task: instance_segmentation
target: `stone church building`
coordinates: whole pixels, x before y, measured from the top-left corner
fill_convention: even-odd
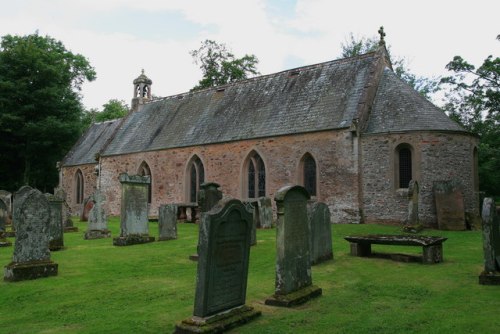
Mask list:
[[[61,163],[60,182],[68,197],[67,202],[75,214],[80,212],[84,199],[99,187],[107,197],[106,209],[110,215],[120,214],[120,173],[151,175],[149,216],[156,216],[160,205],[168,203],[195,203],[199,186],[204,181],[220,183],[223,194],[242,199],[266,196],[272,198],[281,186],[293,184],[303,185],[313,197],[329,205],[333,223],[350,223],[371,222],[400,223],[406,219],[408,211],[408,187],[410,180],[417,180],[420,186],[419,209],[420,220],[427,226],[437,226],[433,192],[433,181],[458,180],[462,186],[466,211],[478,215],[477,137],[466,131],[394,74],[383,40],[377,51],[358,56],[321,63],[248,79],[213,88],[156,99],[151,98],[152,81],[142,73],[133,83],[134,92],[130,114],[121,119],[93,124],[74,146]]]

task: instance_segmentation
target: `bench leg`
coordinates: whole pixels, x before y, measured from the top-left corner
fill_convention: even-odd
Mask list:
[[[439,263],[443,261],[442,243],[437,245],[427,246],[423,246],[423,262],[424,264],[428,264]]]
[[[356,256],[362,257],[366,257],[371,255],[371,244],[367,243],[357,243],[351,242],[350,245],[351,255]]]

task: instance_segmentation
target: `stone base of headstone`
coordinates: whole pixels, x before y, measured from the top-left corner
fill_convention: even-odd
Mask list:
[[[192,261],[196,261],[194,262],[198,261],[199,257],[199,255],[197,254],[193,254],[189,256],[189,259]]]
[[[78,227],[74,226],[68,226],[70,227],[64,227],[63,229],[65,234],[66,233],[77,232],[79,231]]]
[[[318,297],[322,295],[322,289],[314,285],[312,285],[285,295],[280,295],[276,294],[266,300],[265,303],[266,305],[282,307],[291,307],[302,304],[308,301],[313,298]]]
[[[127,235],[129,236],[119,237],[113,238],[113,245],[118,246],[126,246],[138,244],[142,244],[146,243],[153,242],[155,241],[155,237],[146,235]]]
[[[158,240],[156,241],[164,241],[175,240],[178,238],[172,237],[158,237]]]
[[[483,271],[479,276],[479,284],[484,285],[500,285],[500,272],[485,272]]]
[[[333,259],[333,252],[331,253],[325,254],[319,257],[313,261],[311,261],[311,265],[316,265]]]
[[[12,246],[12,242],[8,241],[10,240],[0,238],[0,247],[7,247]]]
[[[49,242],[49,249],[50,251],[54,251],[63,250],[64,249],[64,245],[63,240],[53,240]]]
[[[111,231],[107,230],[89,230],[91,231],[86,231],[84,235],[84,239],[87,240],[97,239],[106,238],[110,238],[111,236]]]
[[[57,276],[58,272],[58,264],[51,261],[50,262],[36,263],[11,263],[5,267],[4,274],[4,281],[8,281],[13,282],[18,281],[29,280],[52,276]]]
[[[221,333],[235,327],[237,327],[245,324],[261,315],[261,312],[247,305],[244,305],[225,312],[219,313],[212,316],[203,318],[194,316],[184,320],[176,325],[174,333],[178,334],[191,333],[202,333],[206,334]]]

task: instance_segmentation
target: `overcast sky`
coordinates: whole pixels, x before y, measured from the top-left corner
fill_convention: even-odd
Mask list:
[[[167,96],[185,92],[196,85],[202,74],[188,52],[200,47],[202,41],[209,39],[226,44],[237,57],[253,53],[259,60],[258,69],[262,75],[292,68],[332,60],[339,57],[341,43],[345,42],[351,32],[357,37],[378,37],[377,30],[383,25],[387,34],[386,40],[394,55],[408,58],[411,71],[418,75],[432,77],[446,75],[445,65],[457,54],[477,66],[489,55],[500,56],[500,42],[495,38],[500,32],[500,0],[455,1],[451,0],[421,0],[417,1],[375,0],[342,1],[328,0],[191,0],[9,0],[0,0],[0,36],[31,34],[38,30],[40,35],[48,35],[63,42],[67,49],[85,56],[97,72],[97,80],[83,85],[83,104],[88,108],[98,108],[111,99],[124,100],[129,106],[133,93],[132,82],[143,70],[153,80],[152,93],[158,96]]]

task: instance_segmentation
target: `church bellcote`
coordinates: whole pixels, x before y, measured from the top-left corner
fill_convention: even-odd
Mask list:
[[[140,76],[133,81],[134,89],[133,97],[131,105],[132,107],[132,111],[137,111],[140,105],[144,104],[147,101],[151,101],[151,90],[152,80],[147,77],[144,73],[144,69],[143,69]]]

